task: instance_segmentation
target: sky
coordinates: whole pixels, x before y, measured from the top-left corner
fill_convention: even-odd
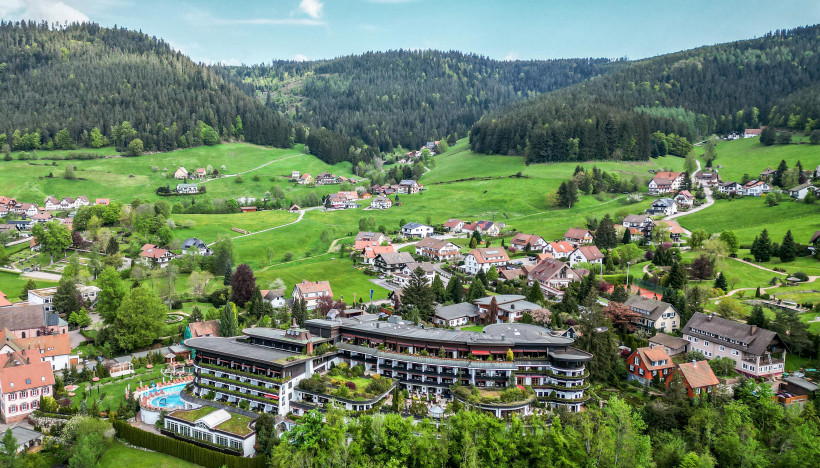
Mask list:
[[[470,52],[502,60],[595,57],[638,59],[700,46],[761,36],[770,31],[820,23],[820,0],[743,1],[723,0],[644,1],[560,0],[252,0],[0,0],[0,18],[7,20],[28,19],[51,22],[92,21],[104,26],[122,26],[161,38],[196,61],[234,65],[260,63],[275,60],[310,60],[394,49],[434,49]]]

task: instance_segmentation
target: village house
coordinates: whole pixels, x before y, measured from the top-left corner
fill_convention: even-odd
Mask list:
[[[700,171],[696,172],[695,177],[696,182],[697,186],[704,187],[714,187],[721,183],[722,181],[718,172],[714,170],[709,171]]]
[[[744,138],[749,138],[756,137],[760,136],[764,127],[760,127],[762,128],[751,129],[751,128],[745,130],[744,133]]]
[[[447,240],[430,237],[427,237],[415,244],[415,254],[428,257],[437,261],[444,261],[456,258],[460,253],[460,247],[457,245]]]
[[[376,259],[380,254],[391,253],[395,252],[394,246],[388,244],[383,246],[381,245],[366,246],[361,250],[362,254],[362,261],[364,264],[371,265],[375,264]]]
[[[767,167],[767,169],[761,172],[760,175],[760,180],[767,181],[774,177],[778,170]]]
[[[656,229],[661,226],[667,228],[672,242],[680,242],[684,231],[676,219],[666,220],[653,221],[651,225],[652,229],[648,230],[646,235],[648,240],[651,236],[652,230]]]
[[[389,253],[382,253],[377,255],[374,261],[374,268],[383,273],[389,274],[393,274],[404,269],[407,264],[415,263],[415,261],[411,254],[407,252],[393,252]]]
[[[197,322],[189,322],[183,335],[185,339],[189,338],[206,337],[221,337],[218,318],[213,320]]]
[[[551,242],[545,247],[544,252],[552,255],[554,259],[559,259],[568,258],[571,253],[575,250],[575,247],[570,243],[566,241],[558,241],[556,242]]]
[[[718,185],[718,191],[725,194],[729,195],[734,193],[735,194],[743,195],[743,185],[736,182],[725,182],[727,183],[722,183]]]
[[[647,335],[654,335],[657,331],[670,333],[681,328],[681,316],[674,306],[668,303],[652,299],[647,299],[637,295],[632,295],[623,305],[640,316],[631,321],[637,327],[639,331]]]
[[[598,247],[594,245],[585,245],[577,248],[569,255],[569,261],[570,267],[574,268],[579,263],[584,262],[594,264],[602,264],[604,256],[600,251]]]
[[[543,309],[540,305],[527,301],[523,295],[517,295],[503,294],[501,295],[489,296],[472,301],[478,306],[480,318],[484,324],[495,323],[512,323],[519,322],[525,314]],[[490,321],[490,308],[494,298],[498,309],[498,314],[495,321]]]
[[[479,315],[478,307],[472,303],[466,302],[444,306],[437,306],[432,320],[435,325],[445,327],[456,327],[475,323],[475,320]]]
[[[820,235],[820,231],[815,231],[814,233],[809,240],[808,245],[809,245],[809,249],[813,249],[813,253],[819,247],[820,247]]]
[[[63,197],[63,198],[60,202],[60,209],[63,210],[71,210],[76,208],[76,200],[72,197]]]
[[[201,239],[195,238],[187,238],[183,243],[181,248],[182,254],[186,254],[190,253],[196,255],[208,256],[212,254],[211,249]]]
[[[17,206],[10,211],[16,213],[23,215],[27,217],[33,217],[39,213],[38,209],[37,204],[27,203],[17,204]]]
[[[298,181],[301,175],[301,172],[297,170],[293,170],[291,174],[290,180],[296,182],[294,181]]]
[[[391,243],[390,239],[385,235],[379,232],[372,232],[360,231],[357,235],[354,242],[354,250],[361,252],[365,247],[372,246],[378,246],[383,244],[388,245]]]
[[[176,179],[180,180],[184,180],[188,178],[189,177],[189,173],[186,168],[182,167],[178,167],[178,168],[174,173],[173,177]]]
[[[695,313],[682,330],[683,338],[689,341],[689,350],[702,352],[708,359],[719,357],[728,357],[735,361],[735,370],[750,377],[771,378],[782,376],[787,350],[777,333],[755,326],[701,313]]]
[[[358,199],[356,192],[339,192],[337,193],[329,194],[327,198],[327,205],[332,208],[337,209],[344,209],[357,208],[360,206],[354,201]]]
[[[53,216],[49,213],[38,213],[31,217],[32,221],[36,223],[46,223],[52,220]]]
[[[388,209],[392,207],[392,201],[387,197],[383,195],[379,195],[371,200],[370,207],[373,209]]]
[[[544,251],[547,246],[547,242],[541,237],[536,235],[521,233],[517,233],[510,241],[510,247],[515,249],[517,251]]]
[[[766,193],[770,192],[770,186],[765,182],[756,180],[752,180],[743,185],[742,190],[744,196],[752,196],[759,197]]]
[[[573,245],[573,247],[577,247],[581,245],[593,243],[593,236],[591,232],[587,229],[581,228],[569,228],[563,236],[563,240]]]
[[[401,180],[398,186],[398,193],[403,194],[414,194],[418,193],[422,190],[423,186],[419,185],[415,180]]]
[[[431,226],[429,226],[414,222],[410,222],[401,227],[402,236],[410,238],[423,238],[432,235],[434,230]]]
[[[461,232],[465,224],[462,220],[450,218],[443,226],[444,229],[449,232],[457,233]]]
[[[816,193],[817,188],[809,183],[805,183],[789,189],[789,197],[799,200],[803,200],[809,193]]]
[[[634,228],[638,229],[642,231],[646,229],[652,221],[651,217],[647,215],[627,215],[622,221],[622,226],[629,228]]]
[[[319,299],[323,297],[330,297],[332,300],[333,293],[328,281],[324,281],[310,282],[304,279],[303,282],[296,284],[292,292],[291,297],[294,301],[304,300],[308,310],[314,310],[318,305]]]
[[[68,324],[56,313],[45,311],[43,305],[24,303],[26,302],[4,307],[0,316],[0,330],[4,329],[8,329],[14,333],[18,338],[25,338],[47,334],[64,334],[68,333]]]
[[[38,409],[41,396],[52,396],[55,380],[50,363],[38,359],[35,353],[24,350],[17,351],[13,350],[0,354],[0,417],[4,423],[8,424],[23,421],[34,411]],[[7,339],[2,348],[11,347]]]
[[[571,282],[581,281],[584,275],[581,271],[577,271],[571,268],[567,263],[554,259],[546,259],[528,272],[527,277],[531,285],[532,284],[538,283],[546,297],[559,298],[563,297],[563,292]]]
[[[178,434],[184,438],[199,440],[208,444],[232,449],[244,457],[251,457],[255,455],[256,433],[250,426],[250,419],[245,416],[235,415],[225,410],[209,406],[205,406],[198,409],[180,409],[165,415],[162,424],[165,431]],[[238,418],[243,418],[244,426],[230,420]]]
[[[199,179],[204,179],[207,174],[207,172],[205,168],[197,168],[195,172],[196,178]]]
[[[465,232],[471,235],[475,232],[477,232],[482,235],[495,236],[499,235],[500,231],[500,227],[499,224],[486,220],[482,220],[475,223],[465,224],[462,228],[461,232]]]
[[[674,198],[674,200],[678,206],[683,207],[687,209],[693,207],[695,201],[695,197],[687,190],[681,190]]]
[[[49,211],[56,211],[61,209],[60,202],[56,197],[52,196],[48,196],[45,200],[45,209]]]
[[[645,211],[651,215],[662,215],[669,216],[677,213],[677,204],[673,199],[669,198],[663,198],[653,201],[652,205]]]
[[[509,258],[505,249],[501,248],[479,248],[471,250],[465,257],[464,263],[461,267],[465,273],[472,275],[477,274],[481,269],[486,273],[493,265],[498,269],[509,262]]]
[[[263,290],[260,290],[260,295],[261,293],[263,299],[269,303],[273,308],[281,308],[287,306],[286,300],[284,294],[284,289],[272,289],[268,290],[267,289]]]
[[[700,361],[694,361],[678,364],[676,369],[666,378],[666,386],[669,386],[675,375],[680,375],[687,390],[687,395],[691,398],[698,396],[704,396],[712,393],[718,385],[719,381],[706,360]]]
[[[4,196],[0,196],[0,206],[6,206],[10,208],[11,208],[17,205],[17,201],[16,199]]]
[[[55,287],[41,288],[29,290],[27,298],[28,303],[42,306],[45,312],[54,312],[53,301],[53,297],[59,287]],[[81,284],[76,284],[76,288],[80,296],[90,309],[93,307],[101,290],[98,286],[90,285],[86,286]]]
[[[147,265],[158,265],[163,268],[167,265],[169,261],[176,256],[168,250],[159,248],[152,244],[144,244],[139,255],[143,263]]]
[[[298,180],[298,184],[301,185],[312,185],[314,184],[314,180],[312,176],[308,173],[305,173],[300,176]]]
[[[100,206],[106,206],[110,205],[110,199],[106,198],[99,198],[95,199],[95,205]]]
[[[655,195],[673,192],[679,190],[684,182],[685,173],[679,172],[657,172],[648,185],[648,191],[649,195]]]
[[[327,172],[323,172],[316,176],[315,181],[316,185],[328,185],[336,183],[336,176]]]
[[[399,271],[394,273],[392,281],[401,288],[405,287],[409,284],[413,274],[419,267],[423,273],[422,277],[425,281],[427,285],[431,285],[435,277],[436,273],[435,266],[429,262],[420,262],[418,263],[415,262],[406,264],[404,268]]]
[[[78,197],[77,197],[75,201],[75,205],[74,208],[79,208],[85,206],[90,206],[90,202],[88,198],[86,196],[82,195]]]
[[[197,194],[199,190],[197,184],[178,184],[176,187],[176,192],[179,194]]]
[[[662,348],[668,355],[673,356],[686,353],[689,342],[681,338],[660,332],[648,340],[650,348]]]
[[[33,336],[25,338],[19,338],[7,329],[0,331],[0,355],[12,352],[25,352],[30,359],[49,363],[53,371],[61,371],[65,369],[70,369],[72,365],[77,365],[79,360],[77,355],[72,356],[69,335],[65,334],[60,334]]]
[[[637,381],[644,385],[650,385],[655,378],[661,381],[665,380],[673,371],[675,367],[671,357],[662,349],[658,348],[643,347],[638,348],[629,355],[626,360],[628,369],[627,376],[627,381]]]

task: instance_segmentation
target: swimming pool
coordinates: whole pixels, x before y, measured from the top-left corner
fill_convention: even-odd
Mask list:
[[[161,389],[164,394],[154,397],[149,400],[150,405],[155,407],[164,409],[182,407],[185,405],[181,400],[180,393],[187,383],[183,384],[167,387]]]

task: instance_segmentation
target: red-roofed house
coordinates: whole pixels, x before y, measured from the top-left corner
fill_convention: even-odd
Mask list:
[[[71,348],[68,334],[60,334],[33,336],[26,338],[18,338],[7,329],[3,333],[7,333],[20,350],[24,350],[31,359],[50,363],[52,370],[57,371],[65,369],[70,369],[71,365],[78,365],[78,356],[71,356]],[[9,352],[11,348],[3,345],[0,337],[0,355]]]
[[[572,244],[566,241],[556,241],[548,244],[545,248],[545,253],[550,253],[555,259],[567,258],[572,253],[575,248]]]
[[[15,342],[14,334],[5,329],[0,335],[0,391],[0,417],[5,424],[26,420],[29,414],[38,408],[40,396],[53,396],[54,375],[50,363],[39,359],[39,354],[21,347]]]
[[[0,307],[5,307],[10,306],[13,304],[11,302],[7,300],[7,295],[1,291],[0,292]]]
[[[375,245],[373,246],[369,246],[362,249],[363,263],[371,265],[375,264],[375,260],[380,254],[389,253],[393,253],[396,251],[392,245],[380,246],[382,245]]]
[[[184,338],[213,337],[220,337],[219,320],[213,320],[198,322],[193,322],[189,323],[184,334]]]
[[[415,254],[429,257],[438,261],[454,258],[459,255],[460,251],[459,246],[447,240],[430,237],[426,237],[416,244],[415,245]]]
[[[510,241],[510,246],[518,251],[544,251],[547,246],[547,242],[541,237],[536,235],[521,233],[517,233]]]
[[[464,226],[465,222],[461,220],[457,219],[450,219],[442,226],[448,231],[457,233],[461,231]]]
[[[197,168],[195,172],[195,174],[197,178],[202,179],[206,176],[207,172],[205,168]]]
[[[684,181],[685,174],[681,172],[666,172],[662,171],[655,174],[654,178],[649,182],[648,189],[649,195],[654,195],[673,192],[679,190]]]
[[[656,376],[662,380],[667,378],[673,371],[675,367],[671,357],[660,347],[655,348],[644,347],[638,348],[628,356],[626,362],[628,370],[627,377],[628,381],[636,380],[645,385],[649,385]]]
[[[480,248],[470,251],[465,258],[462,268],[466,273],[476,275],[481,269],[486,273],[493,266],[500,267],[505,265],[510,261],[505,248],[498,248]]]
[[[692,207],[695,199],[693,195],[687,190],[681,190],[674,198],[675,202],[680,206],[687,207]]]
[[[95,201],[95,205],[103,205],[105,206],[110,205],[110,199],[106,198],[97,198]]]
[[[319,299],[323,297],[333,297],[333,293],[328,281],[311,282],[304,280],[303,282],[295,285],[291,296],[294,301],[304,300],[308,310],[312,310],[317,307]]]
[[[167,250],[159,248],[152,244],[145,244],[141,249],[140,256],[145,264],[157,264],[162,267],[166,266],[169,261],[174,258],[174,254]]]
[[[573,267],[577,264],[583,262],[594,264],[599,264],[603,263],[603,255],[596,245],[583,245],[574,250],[569,257],[570,266]]]
[[[546,296],[551,297],[563,297],[563,292],[570,283],[581,280],[584,276],[580,270],[573,270],[568,264],[558,260],[552,259],[546,259],[537,265],[528,272],[527,277],[533,284],[538,283]]]
[[[744,138],[748,138],[760,136],[762,132],[763,128],[763,127],[759,128],[753,129],[750,128],[745,130],[744,133]]]
[[[574,247],[578,247],[579,245],[588,244],[593,242],[593,237],[591,233],[588,229],[578,228],[570,228],[564,235],[564,241],[571,243]]]
[[[674,374],[680,374],[687,389],[687,395],[691,398],[712,393],[719,383],[707,361],[695,361],[679,364],[677,368],[667,378],[666,384],[669,385]]]

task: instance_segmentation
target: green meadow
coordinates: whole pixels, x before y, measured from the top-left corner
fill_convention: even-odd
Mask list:
[[[25,285],[28,282],[29,278],[23,277],[16,273],[4,271],[0,271],[0,289],[7,297],[10,302],[18,302],[22,299],[18,298],[22,292]],[[57,284],[56,283],[40,279],[34,279],[34,280],[38,287],[49,287]]]
[[[799,138],[795,137],[794,142],[800,142],[787,145],[781,145],[765,146],[760,143],[759,138],[753,138],[719,142],[716,148],[717,158],[714,162],[714,166],[719,166],[721,177],[724,181],[740,181],[744,174],[748,174],[753,179],[758,178],[760,173],[768,168],[776,168],[781,160],[785,160],[789,167],[794,167],[798,160],[802,163],[804,170],[814,169],[820,162],[820,147],[808,144],[805,138]],[[696,152],[701,156],[704,151],[704,147],[696,147]]]

